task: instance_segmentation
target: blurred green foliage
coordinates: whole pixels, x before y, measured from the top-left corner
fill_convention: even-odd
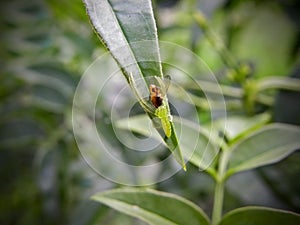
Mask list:
[[[42,1],[13,0],[0,2],[1,21],[0,50],[1,61],[0,90],[0,165],[1,183],[0,224],[143,224],[124,215],[116,214],[109,209],[89,201],[89,196],[96,191],[112,188],[116,185],[94,174],[80,156],[72,133],[71,114],[73,96],[77,83],[87,66],[98,56],[105,52],[92,30],[81,1],[54,0]],[[160,39],[174,42],[191,49],[205,61],[223,83],[231,83],[224,75],[226,66],[189,14],[192,8],[199,7],[211,21],[211,26],[226,45],[229,51],[238,62],[248,62],[253,68],[253,76],[258,78],[267,77],[271,75],[299,77],[300,46],[299,41],[299,3],[295,1],[247,1],[158,1],[154,3]],[[242,205],[256,204],[287,209],[300,213],[300,188],[296,178],[300,170],[299,153],[295,153],[281,163],[234,177],[228,184],[225,205],[226,211]],[[189,173],[180,172],[167,181],[157,184],[158,189],[179,194],[192,200],[209,213],[212,205],[212,180],[204,173],[199,176],[199,171],[189,164]],[[256,112],[268,112],[278,121],[300,124],[299,113],[299,92],[285,91],[277,95],[277,92],[268,93],[271,98],[277,100],[269,106],[260,105]],[[246,193],[241,187],[246,186],[250,179],[253,184]],[[242,114],[242,109],[228,111],[229,115]],[[264,193],[258,198],[256,193]]]

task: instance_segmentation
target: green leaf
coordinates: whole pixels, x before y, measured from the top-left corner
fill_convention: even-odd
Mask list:
[[[260,207],[244,207],[232,211],[225,215],[219,225],[284,225],[293,225],[300,224],[300,215],[287,211],[279,210],[270,208]]]
[[[157,31],[151,4],[150,0],[133,1],[133,0],[128,1],[116,0],[110,1],[104,0],[100,1],[88,0],[84,0],[85,5],[89,16],[94,27],[104,44],[118,64],[143,108],[145,109],[145,104],[143,104],[145,93],[148,94],[149,80],[144,77],[151,77],[155,76],[163,78],[158,42]],[[174,126],[171,122],[172,132],[171,137],[164,137],[164,133],[160,133],[171,152],[173,152],[174,156],[184,169],[186,168],[181,151],[178,144],[178,140],[175,131]],[[167,104],[167,97],[165,99]]]
[[[258,79],[257,87],[259,91],[264,91],[268,89],[277,89],[293,91],[300,91],[300,79],[298,78],[283,77],[269,76],[271,77],[266,77],[259,80]]]
[[[108,49],[119,65],[128,76],[132,72],[135,78],[140,78],[136,76],[154,76],[154,75],[162,77],[162,73],[159,54],[158,41],[155,22],[151,5],[151,1],[147,0],[135,1],[128,1],[116,0],[110,1],[104,0],[100,1],[88,0],[84,0],[88,14],[95,29],[100,36],[104,44]]]
[[[138,218],[152,225],[209,225],[209,220],[203,211],[190,201],[176,195],[157,191],[149,189],[140,189],[129,188],[125,189],[120,189],[99,193],[91,197],[94,200],[100,202],[125,214]]]
[[[254,130],[262,126],[267,123],[270,119],[270,116],[267,114],[262,114],[251,117],[235,116],[232,116],[228,118],[222,119],[218,121],[220,128],[225,127],[225,135],[230,142],[231,143],[248,134],[249,134],[249,132]],[[226,124],[226,126],[223,125]]]
[[[282,124],[271,124],[255,132],[241,140],[241,141],[232,147],[232,154],[229,163],[229,168],[228,172],[230,175],[234,173],[255,168],[277,162],[283,159],[296,150],[300,148],[300,131],[299,127],[290,125]]]

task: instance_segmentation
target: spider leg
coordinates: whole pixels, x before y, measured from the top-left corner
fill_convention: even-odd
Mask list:
[[[128,80],[131,87],[134,92],[135,96],[138,98],[139,102],[146,111],[152,115],[155,115],[155,110],[154,106],[150,105],[150,103],[145,100],[145,99],[141,97],[137,91],[137,87],[133,78],[132,74],[130,73],[129,77],[128,77],[129,79]]]
[[[159,86],[163,92],[163,96],[165,96],[170,85],[171,81],[171,77],[168,75],[166,75],[163,79],[160,77],[155,76],[155,79],[159,85]]]

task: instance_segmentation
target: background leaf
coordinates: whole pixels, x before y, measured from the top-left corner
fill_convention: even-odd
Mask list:
[[[156,225],[205,225],[209,224],[207,217],[196,205],[189,201],[173,194],[155,191],[150,189],[145,190],[137,189],[116,189],[114,190],[100,193],[92,196],[93,200],[100,202],[126,214],[136,217],[151,224]]]
[[[239,140],[239,138],[248,134],[249,132],[254,130],[262,126],[267,123],[270,119],[270,116],[267,114],[260,114],[252,117],[232,116],[231,116],[223,120],[219,121],[221,129],[224,125],[224,123],[226,124],[225,129],[225,136],[229,139],[231,143],[235,140]]]
[[[277,162],[286,157],[294,151],[300,148],[300,142],[299,138],[300,134],[300,128],[295,126],[282,124],[272,124],[261,129],[257,131],[251,135],[243,139],[232,148],[232,153],[229,164],[229,174],[251,169]]]
[[[218,140],[213,138],[206,129],[190,121],[185,120],[181,118],[174,116],[173,119],[176,131],[179,135],[179,141],[180,147],[186,160],[188,160],[200,169],[205,170],[212,166],[212,164],[218,152],[217,142]],[[127,119],[124,119],[117,121],[117,126],[122,129],[126,129],[142,134],[146,136],[151,136],[159,141],[159,136],[157,132],[147,124],[151,123],[146,116],[134,116]]]
[[[269,208],[259,207],[243,207],[232,211],[225,215],[223,219],[219,224],[220,225],[264,225],[268,224],[269,225],[293,225],[300,224],[300,215],[286,211]]]

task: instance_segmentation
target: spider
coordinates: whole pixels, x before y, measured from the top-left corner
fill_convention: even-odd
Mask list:
[[[172,133],[172,129],[171,125],[172,117],[170,114],[169,107],[166,98],[165,98],[167,90],[170,84],[170,76],[166,76],[163,80],[159,77],[155,76],[153,76],[154,81],[157,81],[152,83],[149,86],[149,93],[150,91],[149,100],[151,101],[148,101],[143,98],[141,98],[137,92],[137,88],[135,83],[131,74],[130,73],[129,79],[129,83],[134,91],[136,96],[138,97],[140,102],[145,110],[150,114],[160,119],[162,127],[166,136],[169,138],[170,137]]]

